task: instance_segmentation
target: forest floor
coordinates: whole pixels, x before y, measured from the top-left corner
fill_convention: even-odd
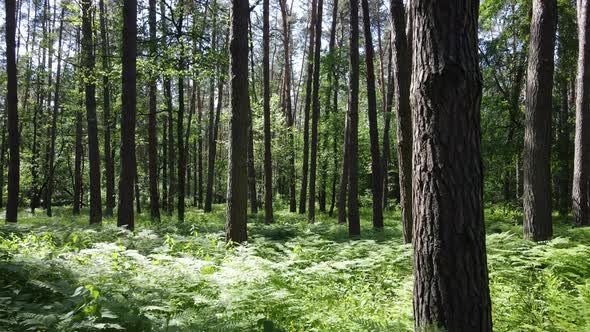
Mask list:
[[[213,213],[207,215],[190,208],[184,224],[178,224],[175,219],[165,219],[159,224],[152,224],[144,214],[137,219],[137,230],[133,233],[115,228],[116,219],[107,219],[101,227],[86,226],[87,216],[72,218],[69,209],[58,209],[54,218],[46,218],[41,210],[34,216],[23,212],[18,226],[0,225],[0,331],[87,331],[100,330],[155,331],[412,331],[412,247],[402,244],[398,213],[387,213],[384,231],[371,231],[369,210],[362,210],[362,240],[349,241],[346,226],[337,225],[335,219],[321,215],[316,225],[308,225],[302,215],[280,211],[276,212],[274,225],[263,225],[263,213],[249,220],[249,243],[243,246],[231,247],[224,244],[224,207],[216,206]],[[486,212],[488,261],[495,331],[590,331],[590,228],[572,228],[565,219],[555,218],[555,239],[537,245],[521,239],[521,215],[512,209],[488,208]]]

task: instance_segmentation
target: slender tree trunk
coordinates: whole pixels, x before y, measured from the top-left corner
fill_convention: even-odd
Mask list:
[[[492,331],[491,308],[488,284],[483,213],[483,173],[480,149],[480,108],[482,79],[479,71],[477,31],[479,2],[474,0],[458,0],[451,3],[412,0],[411,11],[413,26],[413,67],[411,92],[414,128],[413,156],[414,242],[414,330],[419,331],[441,330],[448,331]]]
[[[197,166],[198,180],[198,200],[197,204],[198,208],[203,208],[203,123],[202,119],[203,107],[203,100],[200,96],[200,87],[198,90],[199,107],[198,105],[198,139],[197,137],[198,143],[198,162]]]
[[[156,73],[152,71],[149,81],[149,107],[148,130],[148,155],[150,203],[150,216],[152,221],[160,221],[159,195],[158,188],[158,158],[157,147],[158,143],[157,132],[157,98]],[[152,61],[156,61],[157,52],[156,19],[156,0],[149,0],[149,23],[150,45],[150,57]]]
[[[82,137],[83,135],[82,112],[76,110],[76,122],[75,155],[74,178],[73,211],[73,215],[79,215],[81,207],[82,183],[82,160],[84,152],[83,149]],[[80,90],[83,90],[83,82],[81,82]]]
[[[392,30],[392,62],[394,89],[394,97],[397,110],[396,114],[397,120],[397,149],[399,177],[400,197],[400,204],[402,211],[402,222],[403,238],[405,243],[410,243],[412,240],[412,176],[412,115],[410,107],[410,72],[411,64],[410,53],[406,36],[406,28],[405,24],[406,20],[404,6],[402,0],[391,0],[390,8],[391,12]],[[389,153],[389,137],[387,134],[387,147],[384,146],[384,155]]]
[[[183,124],[184,114],[184,78],[181,74],[178,81],[178,97],[179,103],[177,125],[178,165],[178,202],[177,200],[178,218],[180,222],[184,222],[185,206],[186,164],[187,160],[185,151],[184,138],[184,128]],[[184,64],[180,64],[183,71],[184,69]]]
[[[590,191],[590,114],[588,109],[590,104],[590,1],[586,0],[580,0],[578,3],[578,21],[579,41],[578,70],[576,88],[576,108],[574,164],[572,195],[573,205],[573,220],[575,225],[580,226],[586,226],[590,225],[590,203],[589,199]]]
[[[568,213],[571,205],[570,178],[571,171],[570,166],[569,149],[571,142],[569,137],[570,133],[570,127],[568,121],[569,116],[568,95],[568,84],[567,80],[563,79],[560,85],[561,105],[558,117],[557,150],[558,158],[557,199],[557,209],[561,215],[566,216]]]
[[[119,198],[117,224],[120,227],[124,227],[130,230],[134,230],[134,211],[133,207],[134,191],[134,184],[137,182],[136,177],[137,173],[136,158],[135,134],[136,120],[136,60],[137,48],[136,44],[137,32],[137,0],[125,0],[123,7],[123,25],[122,40],[123,44],[122,53],[122,98],[121,137],[121,148],[120,153],[121,171],[119,181]]]
[[[168,120],[167,116],[164,116],[163,126],[163,130],[162,141],[163,139],[162,148],[162,193],[162,208],[164,211],[168,211],[168,205],[167,207],[168,197],[168,138],[167,132],[168,124]]]
[[[215,89],[215,78],[211,78],[209,92],[209,114],[208,137],[208,166],[205,201],[204,212],[211,212],[212,208],[213,192],[213,185],[215,166],[216,147],[215,126],[216,120],[214,116],[214,111],[215,107],[214,103]],[[213,5],[216,11],[213,15],[211,45],[212,52],[217,50],[217,29],[216,27],[217,11],[216,7],[218,2],[214,1]],[[219,81],[219,75],[216,75]]]
[[[263,102],[264,124],[264,170],[265,192],[265,223],[269,224],[273,222],[272,191],[272,167],[271,144],[271,136],[270,103],[270,93],[269,70],[269,33],[270,29],[269,18],[269,0],[263,0]],[[284,58],[287,63],[289,58]],[[282,0],[280,0],[282,6]]]
[[[3,197],[5,180],[4,179],[4,171],[6,159],[7,145],[6,143],[7,121],[6,113],[2,119],[2,127],[0,137],[1,141],[0,146],[0,208],[4,207],[4,202]]]
[[[372,180],[373,220],[373,227],[377,229],[383,228],[383,204],[382,200],[383,188],[381,164],[381,155],[379,147],[380,143],[378,132],[377,113],[377,105],[374,68],[374,50],[373,46],[369,6],[368,0],[362,0],[363,21],[365,46],[365,56],[368,105],[369,128],[370,140]]]
[[[83,74],[85,78],[85,102],[87,118],[88,132],[88,153],[90,176],[90,224],[96,224],[101,223],[102,217],[101,190],[101,180],[100,159],[98,135],[95,92],[96,88],[93,77],[94,77],[95,58],[92,31],[92,17],[93,5],[91,0],[82,0],[82,43],[83,59],[84,63],[83,68]]]
[[[167,188],[168,190],[166,206],[167,213],[170,217],[174,209],[174,199],[176,194],[175,181],[175,163],[176,153],[175,148],[174,133],[173,129],[174,125],[173,108],[171,86],[171,81],[169,75],[164,75],[163,81],[164,89],[164,94],[166,102],[167,119],[167,153],[168,151],[167,160]],[[165,15],[166,11],[165,4],[165,0],[161,0],[160,2],[161,22],[162,32],[166,37],[169,33],[167,23],[168,19]],[[161,39],[163,42],[162,49],[167,49],[168,38],[165,37]]]
[[[102,53],[102,67],[105,72],[102,78],[103,84],[103,92],[104,144],[104,156],[105,166],[106,188],[106,205],[104,214],[108,217],[112,216],[115,205],[115,178],[114,161],[112,157],[111,139],[112,121],[111,117],[110,84],[108,71],[110,71],[109,56],[109,49],[107,33],[106,12],[106,8],[104,0],[99,0],[100,22],[101,29],[100,34]]]
[[[348,131],[349,135],[348,140],[349,145],[348,150],[348,199],[347,203],[348,211],[348,220],[349,236],[352,238],[360,237],[360,221],[358,203],[358,123],[359,81],[359,47],[358,42],[359,36],[358,7],[358,0],[350,0],[349,8],[350,10],[350,67],[349,90]]]
[[[59,115],[60,95],[61,71],[62,42],[63,32],[63,26],[65,7],[62,7],[60,18],[60,22],[58,42],[58,48],[57,59],[58,57],[54,97],[54,101],[51,126],[50,129],[50,141],[49,162],[48,171],[49,171],[47,187],[46,205],[47,209],[47,216],[52,217],[52,198],[54,189],[55,161],[55,147],[57,131],[57,119]]]
[[[6,0],[5,5],[6,59],[7,83],[6,112],[7,114],[8,136],[9,135],[8,141],[10,153],[9,156],[8,185],[8,194],[6,212],[6,222],[17,223],[17,218],[18,202],[20,179],[19,132],[19,124],[17,104],[18,104],[17,91],[17,71],[15,51],[16,27],[16,0]]]
[[[313,61],[314,59],[314,44],[316,20],[316,16],[317,0],[312,0],[312,7],[310,27],[309,43],[307,63],[306,93],[304,110],[303,155],[302,178],[300,194],[299,213],[303,214],[306,210],[307,198],[307,193],[309,165],[309,120],[312,95],[312,84],[314,65]]]
[[[342,170],[339,183],[338,204],[338,224],[345,224],[347,219],[347,210],[346,212],[347,200],[348,186],[350,167],[350,129],[350,118],[347,112],[345,122],[343,150],[343,155]]]
[[[247,0],[232,0],[231,11],[230,62],[230,95],[231,105],[229,161],[227,203],[226,241],[240,243],[247,240],[247,230],[246,226],[247,210],[247,172],[244,166],[247,161],[248,111],[248,40],[247,36],[249,11],[249,4]]]
[[[318,0],[315,33],[314,41],[315,45],[313,67],[313,84],[312,101],[313,105],[312,110],[311,147],[311,156],[309,180],[308,220],[311,224],[315,222],[316,181],[317,169],[318,133],[318,128],[320,113],[320,102],[319,98],[320,78],[320,67],[321,43],[323,0]]]
[[[554,64],[554,43],[556,26],[557,10],[555,0],[533,0],[533,16],[531,22],[531,39],[529,49],[526,96],[525,127],[525,139],[523,157],[524,174],[523,181],[524,188],[523,195],[523,209],[524,237],[535,241],[546,240],[552,238],[551,197],[551,173],[550,168],[552,91]]]

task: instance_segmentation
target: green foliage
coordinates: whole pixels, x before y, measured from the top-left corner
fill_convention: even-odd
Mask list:
[[[217,207],[209,216],[190,209],[184,224],[171,219],[156,225],[141,217],[138,229],[133,233],[116,228],[110,220],[101,227],[85,226],[86,218],[74,219],[66,217],[52,219],[30,215],[20,225],[0,227],[0,329],[8,331],[90,331],[101,330],[160,331],[246,331],[408,331],[412,331],[412,247],[401,244],[398,212],[387,214],[385,231],[370,230],[370,210],[362,210],[364,235],[360,241],[349,241],[346,226],[336,225],[334,221],[321,214],[316,225],[308,225],[304,217],[280,210],[275,213],[276,225],[263,225],[262,215],[252,216],[249,223],[250,242],[243,246],[226,245],[223,240],[223,207]],[[487,211],[487,240],[494,325],[496,331],[580,331],[589,329],[590,294],[590,229],[572,229],[559,219],[556,225],[556,239],[538,244],[520,239],[520,213],[508,207],[489,207]]]

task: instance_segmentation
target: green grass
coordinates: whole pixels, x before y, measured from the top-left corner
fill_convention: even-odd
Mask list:
[[[412,331],[412,247],[402,244],[398,213],[387,213],[384,231],[371,231],[369,210],[362,210],[362,240],[349,241],[346,226],[336,225],[335,220],[321,215],[316,225],[308,225],[302,215],[276,211],[276,225],[264,226],[262,214],[251,218],[249,224],[249,244],[230,248],[223,241],[224,208],[218,205],[212,214],[207,215],[195,210],[188,211],[185,223],[179,224],[174,220],[163,220],[161,224],[151,224],[145,216],[140,216],[134,233],[115,228],[115,220],[105,220],[103,227],[86,226],[87,217],[72,218],[67,210],[57,210],[53,220],[43,216],[41,210],[35,217],[23,213],[18,226],[0,225],[0,331],[82,331],[105,330],[151,331]],[[556,237],[552,241],[536,244],[521,239],[521,215],[513,210],[504,208],[488,208],[486,212],[488,260],[493,307],[494,329],[498,331],[590,331],[590,228],[571,228],[565,219],[555,218]]]

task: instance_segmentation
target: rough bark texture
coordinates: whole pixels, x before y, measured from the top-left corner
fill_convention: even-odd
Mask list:
[[[83,64],[83,74],[85,78],[85,102],[87,121],[88,150],[90,193],[90,224],[94,224],[101,223],[102,219],[101,179],[100,158],[96,108],[96,97],[95,99],[96,85],[94,82],[94,78],[95,59],[93,37],[92,18],[93,5],[91,0],[82,0],[82,42]]]
[[[130,230],[134,230],[134,211],[133,207],[134,191],[134,185],[136,176],[135,135],[136,111],[136,56],[137,48],[136,44],[137,28],[136,24],[137,16],[137,0],[125,0],[123,7],[123,36],[122,73],[122,104],[121,127],[121,149],[120,154],[121,170],[119,182],[119,195],[118,216],[117,225],[125,227]]]
[[[579,51],[578,58],[578,70],[576,86],[576,107],[574,165],[574,171],[572,192],[573,206],[573,220],[575,225],[582,226],[586,226],[590,225],[590,204],[589,200],[590,182],[590,113],[589,113],[590,101],[590,1],[586,0],[580,0],[578,10]]]
[[[349,95],[349,105],[348,116],[349,134],[348,141],[349,145],[348,152],[348,198],[347,202],[348,212],[348,220],[349,236],[355,238],[360,236],[360,221],[358,203],[358,128],[359,74],[359,48],[358,41],[359,37],[358,6],[358,0],[350,0],[350,62]]]
[[[17,104],[18,104],[17,91],[17,72],[15,51],[16,19],[16,0],[6,0],[5,5],[5,15],[6,21],[5,25],[6,39],[6,59],[7,81],[7,89],[6,106],[8,129],[8,143],[10,152],[9,157],[8,184],[8,194],[6,212],[6,222],[17,222],[18,199],[19,193],[20,176],[19,133],[19,124]]]
[[[409,98],[411,61],[406,35],[405,12],[402,0],[391,0],[390,4],[392,27],[392,70],[393,76],[392,81],[395,83],[393,100],[395,99],[397,123],[397,145],[400,199],[402,226],[404,242],[409,244],[412,240],[412,159],[412,117]]]
[[[306,210],[307,198],[307,194],[309,166],[309,118],[311,105],[312,91],[313,65],[314,67],[313,58],[314,43],[315,33],[317,0],[311,0],[312,2],[308,49],[306,83],[306,93],[304,109],[304,121],[303,144],[303,153],[302,178],[300,194],[299,213],[303,214]]]
[[[269,0],[263,0],[263,85],[263,102],[264,124],[264,170],[265,192],[265,223],[269,224],[273,222],[272,191],[272,158],[271,154],[270,103],[269,61],[269,34],[270,30],[269,17]],[[283,0],[280,0],[281,6],[281,11],[283,11]],[[283,13],[283,20],[285,19],[285,15]],[[289,61],[286,56],[286,61]],[[250,127],[251,125],[251,118],[250,120]]]
[[[314,31],[315,35],[314,39],[315,47],[314,51],[313,72],[312,110],[311,143],[311,154],[309,178],[309,191],[308,214],[308,220],[311,224],[315,222],[316,181],[317,167],[318,141],[318,128],[320,113],[320,101],[319,97],[320,79],[320,67],[321,43],[323,0],[318,0],[317,6],[316,25]]]
[[[110,88],[109,75],[105,74],[102,81],[103,89],[103,115],[104,121],[103,125],[104,129],[104,153],[106,185],[106,206],[104,212],[105,216],[112,216],[115,205],[115,170],[114,159],[112,155],[111,140],[111,130],[112,122],[111,115]],[[106,15],[106,10],[104,0],[99,1],[100,21],[101,30],[100,34],[102,53],[102,68],[105,72],[110,70],[108,45]]]
[[[524,237],[535,241],[546,240],[552,237],[550,152],[551,148],[551,125],[552,93],[554,62],[554,45],[557,13],[556,12],[556,0],[534,0],[531,27],[527,77],[526,96],[525,125],[523,160],[524,175],[523,180],[523,211]]]
[[[157,133],[157,98],[156,73],[152,71],[149,83],[149,105],[148,128],[148,153],[150,208],[150,216],[153,221],[160,221],[159,195],[158,188],[158,157],[157,148],[158,144]],[[149,0],[149,22],[150,44],[150,57],[153,62],[157,54],[156,17],[156,0]]]
[[[414,309],[415,331],[429,331],[438,328],[447,331],[491,331],[491,307],[488,286],[482,199],[483,191],[482,161],[480,151],[480,108],[482,81],[479,70],[477,29],[479,1],[473,0],[455,0],[448,2],[432,2],[428,0],[413,0],[411,11],[413,26],[413,67],[411,92],[414,127],[413,155],[414,239]]]
[[[373,225],[374,228],[383,228],[383,207],[382,203],[383,188],[381,164],[381,155],[379,147],[380,143],[378,132],[377,113],[377,105],[374,68],[374,50],[373,46],[371,26],[369,6],[368,0],[362,0],[363,24],[365,47],[366,80],[367,88],[369,128],[371,161],[372,181]]]
[[[231,103],[230,136],[227,203],[226,240],[239,243],[247,240],[246,220],[247,216],[247,174],[245,166],[247,159],[247,145],[248,95],[248,40],[247,36],[248,28],[249,7],[248,0],[232,0],[231,7],[230,64],[230,96]]]

